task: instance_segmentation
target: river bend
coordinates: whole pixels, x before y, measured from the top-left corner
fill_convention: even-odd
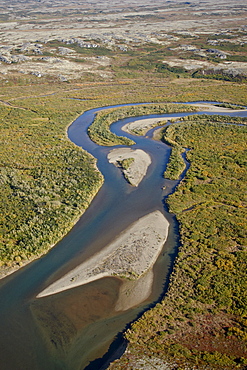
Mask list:
[[[134,188],[126,182],[118,168],[108,162],[107,155],[113,147],[101,147],[92,142],[87,135],[87,129],[97,112],[111,107],[104,107],[84,112],[68,129],[68,136],[70,140],[90,153],[97,158],[97,166],[104,176],[104,184],[90,206],[73,228],[49,253],[2,280],[0,284],[1,315],[0,330],[0,357],[2,370],[21,370],[25,369],[40,370],[74,370],[85,369],[90,362],[102,356],[107,350],[117,333],[121,331],[144,310],[161,296],[178,244],[178,228],[175,218],[167,212],[164,206],[164,198],[173,191],[178,182],[163,179],[163,173],[170,155],[170,146],[151,140],[152,130],[144,137],[137,137],[122,131],[121,127],[132,120],[142,119],[146,117],[129,118],[115,123],[110,127],[116,134],[129,137],[137,143],[132,148],[141,149],[150,155],[152,162],[145,177],[138,187]],[[109,243],[121,232],[138,219],[156,210],[160,210],[170,222],[169,234],[163,250],[154,267],[154,280],[152,294],[140,305],[122,312],[115,312],[112,307],[118,298],[121,281],[113,277],[101,279],[51,296],[38,299],[36,297],[43,289]],[[99,369],[103,362],[92,365],[94,369]],[[246,111],[239,113],[234,115],[246,116]],[[148,117],[164,117],[169,115],[153,115]],[[189,115],[177,113],[173,116]]]

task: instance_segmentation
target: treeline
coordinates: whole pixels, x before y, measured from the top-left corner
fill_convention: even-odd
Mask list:
[[[188,121],[170,126],[166,131],[179,146],[189,148],[187,155],[190,162],[190,167],[184,179],[173,194],[168,197],[168,204],[170,211],[176,214],[180,227],[181,243],[167,294],[163,300],[152,309],[148,311],[127,331],[126,336],[129,342],[128,352],[114,365],[114,369],[122,368],[141,358],[169,361],[179,368],[190,367],[217,369],[245,369],[247,362],[247,352],[246,348],[247,334],[247,254],[246,250],[247,232],[246,220],[247,216],[245,195],[247,178],[246,169],[247,160],[246,149],[247,127],[220,123],[228,119],[212,116],[207,118],[198,116]],[[241,123],[241,118],[235,120]]]

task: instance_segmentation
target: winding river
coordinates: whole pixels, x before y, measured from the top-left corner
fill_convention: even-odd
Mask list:
[[[85,112],[68,128],[68,136],[70,140],[90,153],[97,158],[97,166],[104,176],[104,184],[88,209],[73,228],[49,253],[2,280],[0,284],[0,312],[1,316],[0,329],[0,358],[2,370],[55,370],[104,369],[108,359],[96,360],[105,354],[117,334],[125,329],[127,324],[134,320],[163,294],[178,244],[178,227],[174,216],[168,213],[164,204],[164,198],[174,190],[179,181],[165,180],[162,176],[170,154],[170,148],[165,144],[152,140],[152,130],[144,137],[138,137],[122,132],[121,127],[132,120],[142,119],[148,117],[129,118],[115,123],[110,127],[116,134],[132,138],[137,143],[132,147],[142,149],[150,155],[152,162],[144,179],[137,188],[130,186],[123,177],[118,168],[108,162],[107,155],[113,147],[102,147],[93,143],[87,135],[87,129],[97,112],[110,107],[104,107]],[[125,311],[116,312],[113,308],[117,300],[122,281],[113,277],[105,278],[53,295],[37,299],[36,296],[49,285],[106,245],[136,220],[156,210],[160,210],[170,222],[169,235],[162,252],[154,267],[154,279],[152,294],[140,304]],[[169,115],[152,115],[147,118],[165,117]],[[231,115],[247,116],[245,111]],[[189,115],[175,113],[174,117]],[[110,348],[114,354],[114,343]]]

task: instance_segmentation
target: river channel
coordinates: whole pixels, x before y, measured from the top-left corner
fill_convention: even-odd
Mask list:
[[[178,181],[164,180],[163,173],[170,155],[170,147],[162,143],[152,140],[152,130],[144,137],[138,137],[122,132],[121,127],[132,120],[155,117],[165,117],[169,115],[158,115],[130,118],[115,123],[110,127],[116,134],[132,138],[136,143],[133,148],[140,148],[150,155],[152,162],[145,177],[137,188],[133,187],[126,182],[118,168],[108,162],[107,155],[113,147],[101,147],[92,142],[87,135],[87,129],[97,112],[111,107],[105,107],[88,111],[81,115],[68,129],[68,136],[70,140],[90,153],[97,159],[97,166],[104,176],[104,184],[88,209],[73,228],[49,253],[2,280],[0,284],[0,358],[1,370],[63,370],[101,369],[104,361],[93,362],[105,354],[117,334],[122,331],[146,309],[160,298],[164,290],[179,242],[177,223],[173,215],[167,212],[164,202],[166,196],[175,190]],[[154,276],[152,293],[144,302],[125,311],[116,312],[114,308],[122,281],[115,277],[104,278],[66,291],[42,298],[36,298],[42,290],[108,244],[118,235],[135,221],[155,210],[160,210],[170,222],[169,235],[162,252],[154,267]],[[239,114],[227,114],[246,116],[246,111]],[[175,117],[188,115],[175,113]]]

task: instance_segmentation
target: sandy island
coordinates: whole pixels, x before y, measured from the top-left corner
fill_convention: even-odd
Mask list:
[[[126,179],[130,184],[134,186],[138,186],[141,181],[146,174],[148,168],[151,163],[151,158],[147,153],[140,149],[135,150],[130,148],[116,148],[111,151],[108,155],[108,159],[110,163],[112,163],[118,167],[120,167]],[[128,169],[121,168],[120,162],[129,158],[133,158],[133,162],[130,165]]]
[[[117,276],[127,278],[127,283],[133,283],[134,280],[140,280],[140,284],[147,271],[149,276],[148,291],[150,291],[152,279],[151,269],[159,255],[167,238],[169,225],[168,221],[160,211],[155,211],[141,218],[124,231],[110,244],[74,269],[63,277],[52,284],[40,293],[37,297],[43,297],[67,290],[107,276]],[[123,305],[120,301],[117,309],[123,309]],[[126,310],[126,301],[124,304]]]

